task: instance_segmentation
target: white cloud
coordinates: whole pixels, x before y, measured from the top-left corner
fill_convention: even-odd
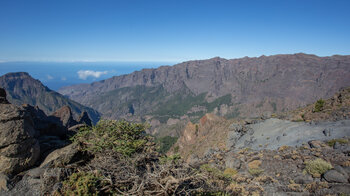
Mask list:
[[[48,74],[47,77],[47,79],[51,80],[55,78],[54,77]]]
[[[99,71],[85,70],[81,70],[76,73],[78,73],[78,77],[83,80],[85,80],[89,77],[99,78],[100,76],[108,73],[108,71]]]
[[[61,77],[62,82],[63,81],[66,81],[68,79],[65,77]]]

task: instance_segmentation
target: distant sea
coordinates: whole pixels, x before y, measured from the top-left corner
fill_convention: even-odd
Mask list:
[[[113,76],[117,76],[131,73],[135,71],[141,70],[145,68],[156,68],[163,65],[172,65],[176,63],[172,62],[69,62],[71,63],[65,62],[2,62],[0,65],[0,76],[10,72],[28,72],[33,78],[38,79],[46,86],[53,90],[57,90],[62,87],[71,85],[76,84],[87,83],[91,83],[95,81],[103,80],[109,78]]]

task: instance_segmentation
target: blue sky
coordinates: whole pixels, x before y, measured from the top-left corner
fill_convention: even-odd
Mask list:
[[[217,56],[228,58],[302,52],[325,56],[336,54],[350,54],[350,1],[331,0],[327,1],[317,0],[249,0],[245,1],[201,0],[102,0],[0,0],[0,61],[135,61],[158,61],[177,62],[195,59],[205,59]]]

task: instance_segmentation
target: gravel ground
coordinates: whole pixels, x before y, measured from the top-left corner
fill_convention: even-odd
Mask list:
[[[345,120],[334,122],[311,123],[301,122],[293,122],[285,120],[276,119],[272,118],[255,124],[246,125],[248,132],[236,140],[235,148],[238,149],[249,147],[249,148],[257,150],[264,149],[276,149],[283,145],[294,146],[299,146],[311,140],[322,140],[320,141],[328,140],[336,138],[341,138],[346,136],[350,136],[350,120]]]

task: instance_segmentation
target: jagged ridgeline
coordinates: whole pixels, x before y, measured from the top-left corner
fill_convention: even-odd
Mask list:
[[[206,60],[198,60],[185,62],[171,66],[163,66],[156,69],[145,69],[125,75],[117,76],[101,81],[88,84],[75,85],[61,88],[59,92],[80,103],[93,108],[100,112],[105,117],[115,119],[123,118],[137,121],[155,119],[165,123],[169,118],[197,120],[206,113],[211,112],[221,116],[232,117],[257,117],[294,109],[312,103],[318,99],[330,97],[342,87],[350,85],[350,56],[339,56],[321,57],[299,53],[301,54],[285,55],[263,56],[256,58],[250,58],[232,59],[214,58]]]
[[[40,81],[33,78],[27,73],[23,72],[18,72],[16,73],[9,73],[4,75],[0,77],[0,87],[4,88],[7,93],[7,97],[10,102],[17,105],[28,104],[35,106],[37,106],[42,110],[48,115],[52,114],[54,112],[60,108],[64,106],[69,106],[76,120],[82,112],[86,111],[94,123],[96,123],[100,117],[99,113],[93,109],[82,105],[56,92],[51,90],[47,87],[43,85]]]

